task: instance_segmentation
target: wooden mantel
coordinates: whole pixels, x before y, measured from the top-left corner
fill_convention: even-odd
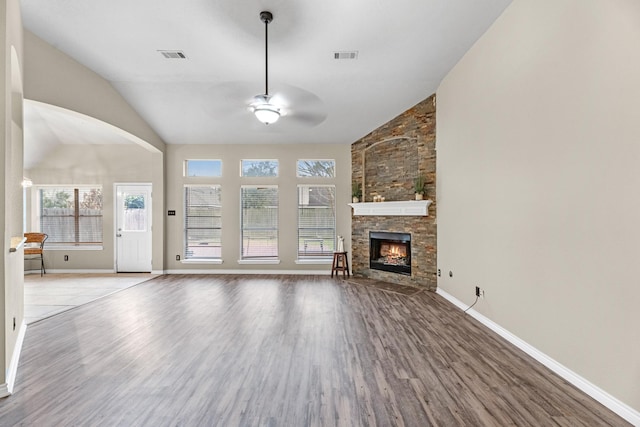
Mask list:
[[[357,216],[428,216],[428,208],[432,201],[430,200],[422,200],[418,201],[404,201],[374,202],[352,203],[348,204],[354,209],[353,214]]]

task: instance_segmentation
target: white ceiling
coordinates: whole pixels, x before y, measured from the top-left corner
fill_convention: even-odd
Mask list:
[[[108,80],[168,144],[265,143],[351,143],[432,94],[446,74],[512,0],[326,0],[317,2],[282,0],[91,0],[21,0],[23,19],[26,28]],[[264,25],[258,17],[262,10],[270,10],[275,18],[269,26],[269,91],[287,102],[287,115],[275,124],[266,126],[258,122],[247,107],[253,96],[264,93]],[[188,59],[165,59],[158,50],[181,50]],[[335,51],[358,51],[356,60],[335,60]],[[47,125],[56,129],[56,139],[64,139],[59,125]],[[25,128],[32,123],[27,113]],[[55,119],[39,115],[38,120]]]

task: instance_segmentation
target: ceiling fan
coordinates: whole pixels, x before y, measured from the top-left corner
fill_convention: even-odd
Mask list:
[[[274,123],[279,119],[282,113],[281,108],[271,102],[271,96],[269,95],[268,72],[268,25],[273,21],[273,14],[268,11],[262,11],[260,14],[260,19],[265,25],[265,93],[255,96],[253,102],[249,107],[259,121],[267,125]]]
[[[239,126],[248,127],[262,132],[266,129],[262,124],[270,125],[281,119],[276,126],[269,126],[269,132],[278,132],[313,127],[318,125],[326,119],[327,111],[325,104],[317,95],[303,88],[279,82],[271,88],[269,84],[268,64],[268,26],[273,20],[273,14],[268,11],[263,11],[258,15],[265,26],[265,78],[264,93],[252,96],[256,88],[256,81],[230,81],[222,82],[210,87],[204,108],[211,115],[215,117],[224,117],[225,121],[230,121]]]

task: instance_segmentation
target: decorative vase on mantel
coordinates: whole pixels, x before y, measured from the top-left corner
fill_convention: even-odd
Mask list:
[[[423,194],[421,193],[415,193],[415,200],[423,200]]]
[[[352,202],[355,203],[359,203],[359,198],[355,196],[352,197]]]

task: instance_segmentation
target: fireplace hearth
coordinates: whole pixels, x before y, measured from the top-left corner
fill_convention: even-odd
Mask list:
[[[407,233],[387,232],[369,232],[370,250],[370,269],[390,272],[410,276],[411,274],[411,234]]]

